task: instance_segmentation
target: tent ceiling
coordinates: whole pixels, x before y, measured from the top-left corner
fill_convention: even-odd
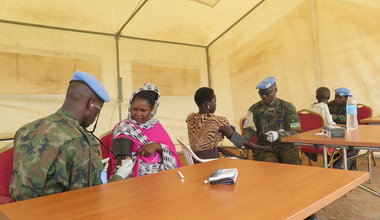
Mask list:
[[[131,15],[135,7],[140,0],[114,0],[110,1],[104,0],[82,0],[78,1],[66,0],[51,0],[47,1],[39,0],[28,0],[12,1],[2,1],[0,9],[0,19],[37,24],[52,26],[109,33],[116,33],[125,22],[127,18]]]
[[[156,39],[202,45],[206,45],[212,41],[238,20],[246,13],[262,0],[238,0],[240,1],[221,0],[214,8],[194,1],[184,0],[155,0],[147,3],[130,23],[123,32],[123,35],[143,37],[143,38]]]
[[[239,0],[239,2],[228,0],[221,0],[213,7],[209,5],[192,0],[151,0],[146,2],[129,23],[121,34],[127,36],[192,44],[201,45],[205,46],[212,41],[258,4],[262,0]],[[17,1],[3,1],[0,10],[0,19],[5,20],[74,29],[115,34],[131,16],[136,9],[145,1],[142,0],[114,0],[110,1],[100,0],[95,1],[91,0],[71,1],[73,0],[51,0],[47,1],[37,0],[19,0]]]
[[[262,1],[263,0],[241,0],[237,1],[225,0],[147,0],[144,5],[145,0],[114,0],[110,1],[102,0],[83,0],[79,1],[65,0],[51,0],[47,1],[39,0],[23,0],[13,1],[2,1],[0,9],[0,21],[3,20],[74,29],[113,34],[117,33],[123,25],[142,4],[142,7],[130,21],[121,34],[126,36],[140,38],[168,41],[206,46]],[[336,0],[371,7],[380,8],[380,0]],[[278,2],[278,7],[284,4],[284,0],[270,0]]]

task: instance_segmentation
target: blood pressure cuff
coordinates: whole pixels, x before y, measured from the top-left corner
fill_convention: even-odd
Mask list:
[[[229,140],[238,148],[241,149],[244,145],[244,144],[246,141],[243,137],[234,130],[233,134],[232,135]]]
[[[127,138],[117,138],[119,139],[114,139],[112,142],[112,150],[115,154],[123,157],[127,156],[131,157],[132,145],[133,144],[132,140],[131,140]]]

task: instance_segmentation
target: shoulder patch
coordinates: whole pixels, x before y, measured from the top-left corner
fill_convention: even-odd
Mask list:
[[[290,123],[291,130],[299,130],[300,128],[300,122],[293,122],[295,123]]]

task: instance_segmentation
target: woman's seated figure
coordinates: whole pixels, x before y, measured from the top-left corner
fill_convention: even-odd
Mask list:
[[[160,94],[158,88],[152,84],[146,83],[139,89],[133,92],[129,101],[128,118],[118,123],[113,130],[113,149],[122,147],[127,159],[133,160],[133,166],[131,175],[134,177],[146,175],[172,169],[177,168],[182,166],[177,154],[174,144],[166,131],[157,119],[153,117],[156,113],[159,103]],[[111,159],[115,162],[114,158]]]
[[[235,138],[237,138],[237,142],[245,141],[236,133],[233,128],[225,117],[213,115],[216,109],[216,97],[212,88],[202,87],[197,90],[195,94],[194,99],[199,109],[199,113],[193,113],[189,114],[186,120],[187,124],[190,147],[198,157],[202,159],[217,158],[219,157],[219,151],[218,144],[222,141],[225,135],[229,139],[238,147],[242,147],[242,143],[236,144]],[[244,143],[245,146],[248,143]]]

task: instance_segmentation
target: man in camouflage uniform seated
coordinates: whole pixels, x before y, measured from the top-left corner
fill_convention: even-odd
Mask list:
[[[333,91],[335,91],[335,95],[334,100],[328,102],[328,106],[334,122],[337,124],[341,124],[346,125],[347,118],[346,115],[346,104],[348,97],[350,93],[350,90],[346,88],[338,88]],[[349,158],[355,156],[359,154],[359,150],[352,148],[354,147],[349,147],[347,150],[347,157]],[[347,164],[348,164],[348,169],[351,170],[357,170],[357,167],[356,160],[349,160]],[[343,159],[341,158],[335,162],[333,166],[335,168],[342,169],[343,167]]]
[[[263,146],[262,148],[255,148],[254,155],[255,159],[259,161],[264,161],[294,164],[300,164],[301,162],[299,151],[299,147],[291,143],[281,143],[281,137],[290,136],[300,132],[300,122],[294,106],[290,103],[276,97],[277,90],[276,83],[276,79],[273,77],[268,77],[261,81],[256,87],[261,98],[261,101],[256,103],[249,108],[249,111],[255,126],[244,128],[243,135],[247,140],[251,140],[257,134],[257,144]]]
[[[69,85],[63,106],[56,113],[23,126],[17,132],[14,139],[14,166],[10,184],[10,193],[13,198],[18,201],[81,188],[100,184],[106,182],[107,178],[100,178],[103,169],[100,149],[98,143],[85,129],[95,121],[99,114],[104,102],[109,102],[110,98],[107,92],[101,83],[93,76],[83,72],[77,71]],[[119,168],[122,172],[117,177],[115,174],[115,179],[120,179],[125,178],[128,171],[126,166]]]
[[[333,120],[336,124],[346,124],[346,104],[350,90],[346,88],[339,88],[334,90],[335,92],[335,96],[333,101],[328,102],[329,111],[332,116]]]

